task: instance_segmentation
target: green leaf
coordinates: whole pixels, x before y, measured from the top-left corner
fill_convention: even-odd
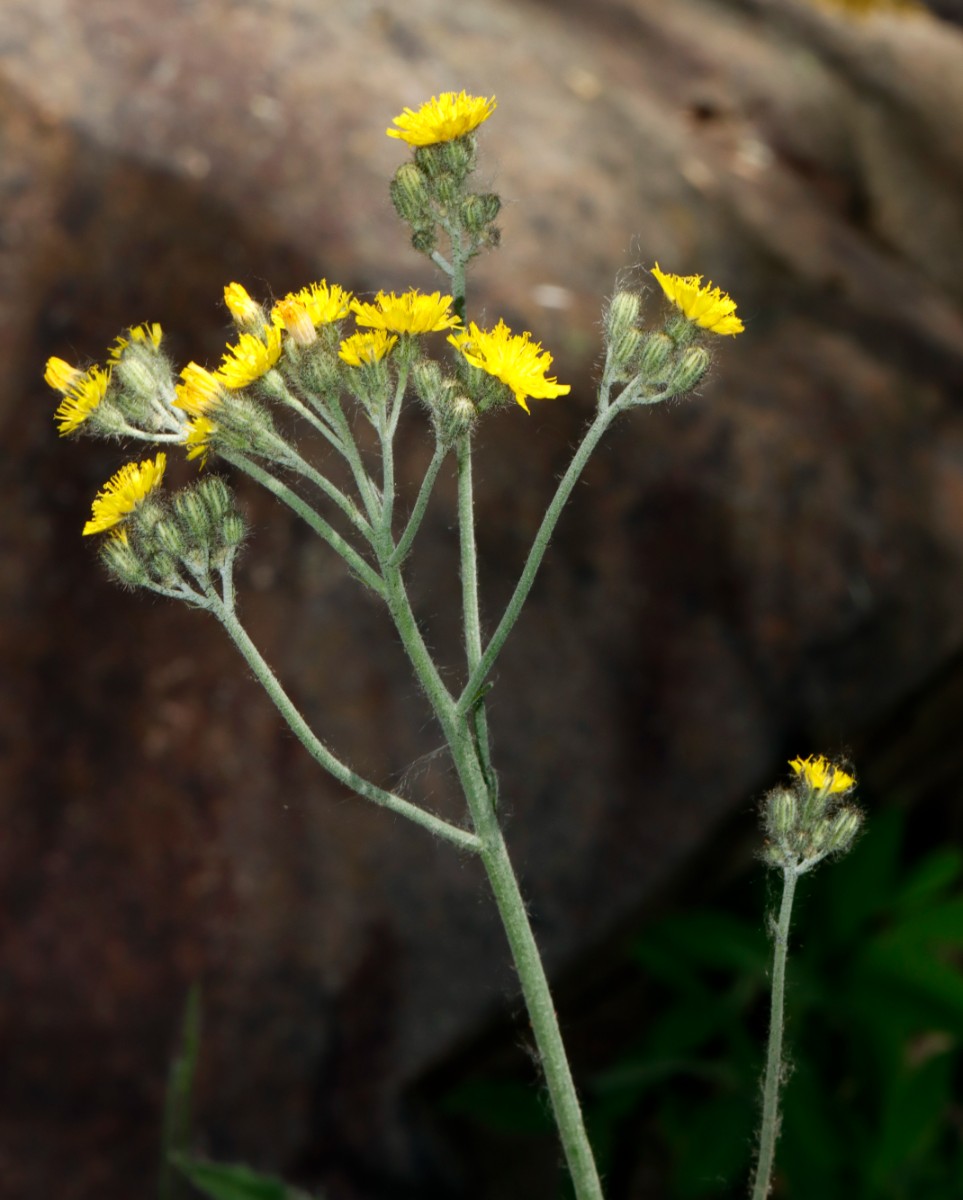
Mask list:
[[[254,1172],[246,1166],[218,1164],[189,1158],[182,1155],[174,1155],[173,1161],[195,1187],[213,1200],[300,1200],[306,1194],[288,1186],[281,1180]]]
[[[893,1082],[887,1101],[874,1155],[868,1166],[870,1178],[882,1191],[888,1181],[906,1164],[927,1156],[933,1149],[940,1135],[941,1127],[948,1119],[952,1097],[953,1055],[941,1052],[913,1069],[906,1070]]]
[[[963,872],[963,852],[951,847],[934,852],[924,859],[908,876],[894,899],[894,908],[901,912],[908,912],[924,906],[937,899],[958,880]]]
[[[195,983],[189,990],[183,1014],[179,1048],[170,1068],[164,1108],[162,1132],[162,1153],[158,1193],[160,1200],[174,1200],[182,1191],[171,1169],[171,1157],[186,1149],[190,1136],[193,1085],[200,1046],[201,1026],[201,998],[199,985]]]

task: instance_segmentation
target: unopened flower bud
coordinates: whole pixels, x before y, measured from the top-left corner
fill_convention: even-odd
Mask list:
[[[251,329],[263,327],[266,323],[263,309],[249,294],[243,285],[233,281],[224,287],[224,300],[237,326],[242,329]]]
[[[122,586],[133,587],[142,587],[148,583],[148,575],[140,559],[126,538],[118,536],[105,539],[101,547],[100,554],[101,560],[108,571]]]
[[[196,488],[189,488],[174,495],[172,502],[173,512],[189,540],[198,543],[204,543],[209,539],[212,528],[211,512]]]
[[[674,396],[691,390],[704,376],[709,366],[710,356],[703,346],[695,346],[683,351],[667,383]]]
[[[446,173],[441,175],[434,181],[433,192],[439,203],[446,210],[453,210],[459,205],[462,191],[462,183],[453,175]]]
[[[237,547],[243,540],[246,532],[246,524],[240,513],[235,510],[225,515],[221,523],[221,538],[224,545],[229,548]]]
[[[177,520],[166,518],[157,523],[152,532],[153,541],[162,549],[175,559],[182,559],[188,554],[191,547],[183,526]]]
[[[468,135],[439,144],[438,149],[446,170],[461,184],[467,176],[475,167],[477,155],[477,145],[475,137]]]
[[[228,513],[234,510],[234,498],[230,488],[220,477],[213,475],[205,478],[196,485],[196,494],[207,509],[213,522],[219,521]]]
[[[665,333],[660,331],[649,334],[646,339],[639,360],[639,373],[646,381],[655,382],[662,380],[665,376],[666,369],[675,350],[675,342]]]
[[[396,172],[389,187],[390,197],[398,214],[403,220],[412,225],[422,225],[430,211],[430,198],[424,174],[415,163],[410,161],[403,164]]]
[[[412,236],[411,241],[412,246],[417,252],[430,255],[435,248],[437,241],[437,235],[434,226],[427,226],[423,228],[415,230]]]
[[[461,216],[462,222],[468,232],[475,234],[480,233],[496,219],[501,209],[501,200],[494,192],[486,194],[473,194],[466,197],[462,203],[461,210]]]
[[[837,811],[828,823],[826,830],[826,838],[827,852],[840,854],[848,850],[862,824],[862,814],[857,808],[847,807]]]
[[[640,312],[640,299],[636,294],[626,291],[620,291],[613,297],[605,315],[605,328],[612,363],[619,368],[626,368],[636,355],[641,343],[642,335],[635,324]]]
[[[450,444],[465,434],[470,432],[478,418],[478,410],[475,404],[467,397],[459,395],[442,408],[439,414],[439,431],[444,442]]]
[[[797,818],[797,804],[795,795],[789,790],[779,787],[768,794],[765,804],[765,821],[767,830],[770,836],[776,839],[786,839],[794,830]]]

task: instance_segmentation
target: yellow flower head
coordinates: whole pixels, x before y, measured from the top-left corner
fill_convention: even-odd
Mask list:
[[[484,332],[472,321],[467,331],[460,331],[448,337],[448,341],[459,350],[470,364],[497,378],[513,392],[516,401],[526,412],[530,412],[525,398],[543,399],[554,398],[570,393],[570,385],[559,385],[555,379],[546,377],[553,357],[537,343],[530,340],[530,334],[514,335],[502,319],[492,331]]]
[[[232,282],[224,287],[224,301],[236,324],[241,327],[258,325],[263,322],[264,315],[260,305],[255,301],[241,284],[236,282]]]
[[[384,329],[357,333],[342,341],[339,350],[339,357],[350,366],[372,365],[384,359],[398,341],[397,336],[388,334]]]
[[[222,403],[225,395],[222,382],[218,376],[195,362],[190,362],[181,371],[181,381],[175,388],[175,405],[192,418],[201,414]]]
[[[814,790],[823,790],[830,794],[844,793],[852,789],[856,783],[855,777],[832,764],[822,756],[810,757],[791,760],[789,764],[798,777]]]
[[[155,460],[145,460],[139,463],[129,463],[122,467],[103,487],[93,501],[91,518],[84,527],[83,534],[88,535],[103,532],[122,524],[162,482],[167,459],[163,452],[159,452]]]
[[[159,348],[162,337],[162,329],[160,324],[155,322],[150,324],[144,323],[138,326],[129,328],[126,335],[118,335],[109,353],[109,360],[113,363],[119,362],[125,349],[132,344],[152,345],[155,350]]]
[[[45,382],[52,388],[65,394],[70,390],[74,383],[83,378],[84,372],[58,357],[52,356],[47,361],[44,377]]]
[[[105,398],[111,375],[110,366],[106,370],[95,365],[85,372],[76,372],[69,379],[62,369],[69,365],[58,359],[52,359],[48,362],[45,380],[64,392],[64,397],[54,415],[60,436],[67,436],[84,424]],[[64,386],[52,382],[56,377]]]
[[[353,295],[338,285],[329,285],[323,280],[308,285],[295,293],[290,293],[275,305],[274,309],[276,313],[287,303],[293,302],[302,308],[316,328],[345,318],[349,313]]]
[[[442,296],[439,291],[427,296],[415,289],[399,296],[392,293],[378,292],[374,304],[362,303],[356,300],[351,305],[358,325],[403,334],[424,334],[452,328],[460,324],[460,318],[450,311],[454,299],[449,295]]]
[[[187,456],[189,460],[201,457],[201,466],[205,466],[212,447],[212,438],[217,429],[215,422],[205,415],[199,414],[192,418],[188,424],[187,429],[183,442],[187,449]]]
[[[400,139],[413,146],[420,147],[454,140],[470,133],[488,118],[496,108],[495,97],[488,99],[470,96],[463,90],[459,93],[445,92],[427,102],[416,112],[407,107],[392,123],[399,128],[386,130],[387,136]]]
[[[247,386],[263,376],[275,365],[281,355],[281,329],[279,324],[275,323],[265,329],[262,338],[250,333],[241,333],[237,344],[228,347],[215,374],[224,385],[232,389],[239,389]]]
[[[743,322],[735,315],[736,303],[716,286],[702,284],[702,275],[685,276],[663,273],[656,262],[651,272],[657,280],[668,298],[681,310],[685,317],[699,326],[719,335],[736,335],[744,330]]]

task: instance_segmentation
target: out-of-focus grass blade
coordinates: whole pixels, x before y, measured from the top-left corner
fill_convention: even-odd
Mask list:
[[[200,987],[196,983],[190,988],[184,1010],[180,1039],[176,1054],[171,1064],[165,1101],[162,1140],[162,1154],[158,1194],[160,1200],[179,1200],[185,1191],[172,1166],[172,1159],[186,1150],[190,1135],[193,1085],[199,1051],[201,1030],[201,1006]]]
[[[172,1160],[176,1166],[193,1185],[212,1200],[308,1200],[306,1194],[287,1185],[279,1179],[257,1173],[245,1166],[220,1164],[193,1159],[182,1155],[175,1155]]]

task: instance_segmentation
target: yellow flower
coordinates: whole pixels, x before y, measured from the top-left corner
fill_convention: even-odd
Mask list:
[[[45,382],[52,388],[66,394],[75,382],[83,376],[84,372],[58,357],[52,356],[47,361],[44,377]]]
[[[187,430],[183,442],[187,448],[187,456],[189,460],[200,457],[202,467],[206,464],[211,448],[212,438],[217,429],[215,422],[205,415],[199,413],[188,423]]]
[[[570,385],[559,385],[555,378],[546,378],[553,357],[537,343],[530,340],[530,334],[514,335],[502,319],[492,331],[484,332],[472,321],[467,331],[460,331],[448,337],[448,341],[459,350],[470,364],[501,380],[514,393],[515,401],[529,413],[526,398],[543,399],[555,398],[570,393]]]
[[[211,372],[195,362],[190,362],[181,371],[181,382],[175,388],[175,405],[190,416],[195,417],[222,403],[224,398],[223,385],[217,374]]]
[[[76,371],[71,377],[62,368],[72,369],[63,360],[51,359],[48,363],[45,378],[47,382],[64,392],[64,397],[54,415],[60,436],[66,436],[78,429],[91,415],[103,401],[110,381],[111,371],[95,365],[85,372]]]
[[[283,300],[276,303],[273,312],[283,317],[283,311],[286,305],[294,304],[302,308],[316,328],[345,318],[349,313],[353,295],[338,285],[328,285],[324,280],[308,285],[295,293],[289,293]]]
[[[260,305],[253,299],[242,285],[236,282],[232,282],[224,287],[224,301],[237,325],[242,327],[256,325],[263,321],[263,312]]]
[[[391,336],[384,330],[376,330],[369,332],[363,332],[352,335],[341,342],[339,356],[344,362],[351,366],[371,365],[380,361],[390,352],[398,340],[397,336]]]
[[[454,300],[450,295],[442,295],[438,292],[426,296],[416,289],[399,296],[392,293],[378,292],[374,304],[362,303],[356,300],[351,305],[358,325],[402,334],[423,334],[452,328],[460,324],[460,318],[449,310]]]
[[[215,374],[224,385],[233,389],[239,389],[247,386],[263,376],[275,365],[281,355],[281,327],[276,323],[265,329],[262,338],[250,333],[241,333],[237,344],[228,347]]]
[[[791,760],[789,764],[798,777],[815,790],[824,790],[829,794],[843,793],[852,789],[856,783],[855,777],[850,775],[821,756],[814,758],[810,756],[804,759],[800,758]]]
[[[129,329],[126,336],[122,334],[118,336],[109,352],[109,360],[114,363],[119,362],[125,348],[134,343],[151,344],[155,350],[159,348],[162,337],[162,329],[160,324],[155,322],[150,324],[145,323]]]
[[[91,518],[84,527],[83,534],[88,535],[103,532],[123,523],[161,483],[166,465],[166,455],[160,451],[154,460],[147,459],[139,463],[129,463],[122,467],[103,487],[93,501]]]
[[[445,92],[427,102],[416,112],[407,107],[393,122],[399,128],[386,130],[387,136],[400,139],[413,146],[420,147],[454,140],[470,133],[488,118],[496,107],[495,98],[473,97],[464,92]]]
[[[662,272],[656,262],[651,272],[658,281],[666,296],[681,310],[685,317],[699,326],[719,335],[736,335],[744,330],[743,322],[735,315],[736,303],[716,286],[702,284],[702,276],[694,275],[685,277]]]

